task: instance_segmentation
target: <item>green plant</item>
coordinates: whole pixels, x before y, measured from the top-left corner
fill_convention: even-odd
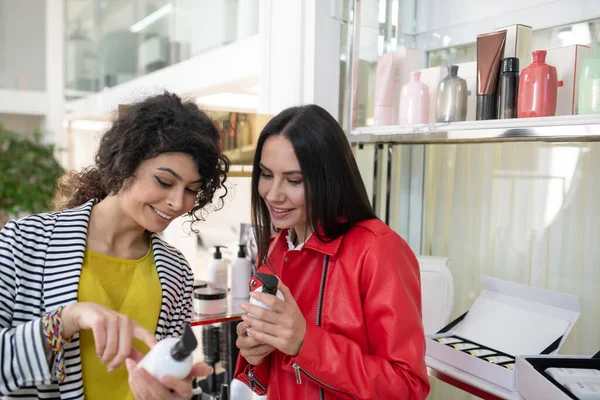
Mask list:
[[[52,200],[56,193],[58,178],[65,172],[54,156],[54,145],[42,143],[42,136],[39,131],[35,132],[33,139],[24,138],[16,133],[5,129],[0,123],[0,228],[5,223],[8,216],[15,217],[21,215],[41,212],[50,210]]]

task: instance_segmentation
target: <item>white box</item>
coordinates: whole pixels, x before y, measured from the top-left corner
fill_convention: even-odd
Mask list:
[[[584,60],[592,54],[590,46],[573,45],[547,50],[546,63],[556,68],[558,81],[563,81],[563,86],[558,88],[556,115],[576,115],[578,110],[578,82]]]
[[[441,80],[448,74],[446,67],[433,67],[419,70],[421,71],[420,81],[428,85],[429,89],[429,105],[428,122],[432,123],[436,122],[437,99],[438,89],[438,85]]]
[[[512,25],[498,28],[495,29],[496,32],[501,31],[506,31],[506,37],[503,58],[514,57],[519,58],[519,72],[520,72],[531,63],[532,41],[532,27],[521,24]]]
[[[563,355],[543,356],[535,355],[531,356],[523,355],[517,357],[515,373],[516,373],[517,389],[520,395],[527,400],[535,400],[539,399],[550,400],[570,400],[576,398],[554,381],[548,376],[540,372],[547,368],[556,367],[579,368],[589,368],[600,369],[600,358],[592,358],[589,356],[573,356]]]
[[[480,359],[433,340],[440,337],[457,336],[515,357],[521,354],[552,354],[560,348],[579,316],[579,302],[577,297],[548,290],[489,277],[482,275],[482,290],[469,311],[454,321],[437,334],[427,336],[427,355],[468,373],[510,390],[516,390],[515,371]]]

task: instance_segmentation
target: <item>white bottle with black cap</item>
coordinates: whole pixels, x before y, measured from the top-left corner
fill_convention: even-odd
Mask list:
[[[213,288],[225,289],[226,291],[228,288],[228,266],[227,262],[223,258],[220,249],[222,248],[226,248],[226,246],[215,246],[215,251],[213,255],[213,258],[209,264],[208,263],[206,274],[208,285]]]
[[[198,343],[192,330],[189,324],[185,324],[182,336],[178,338],[166,338],[158,342],[146,355],[137,366],[143,368],[156,378],[160,380],[164,376],[171,376],[175,378],[182,379],[186,378],[189,374],[193,366],[193,360],[192,353],[196,348]]]
[[[237,300],[248,300],[249,296],[249,283],[252,276],[252,264],[249,259],[246,258],[245,249],[245,245],[240,244],[237,256],[232,265],[231,272],[231,289],[232,297]]]

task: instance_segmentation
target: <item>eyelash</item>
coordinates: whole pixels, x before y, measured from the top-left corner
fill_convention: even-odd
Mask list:
[[[286,180],[292,185],[294,186],[298,186],[302,184],[303,182],[303,180],[288,180],[290,179]],[[272,177],[272,176],[263,172],[261,172],[260,175],[261,178],[266,179],[271,179]]]
[[[168,188],[172,187],[172,185],[165,182],[156,176],[155,177],[155,178],[157,182],[160,186],[164,188]],[[188,188],[185,189],[188,193],[196,195],[199,193],[196,191]]]

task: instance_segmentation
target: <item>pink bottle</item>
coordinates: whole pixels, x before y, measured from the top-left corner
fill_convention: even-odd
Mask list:
[[[557,96],[558,87],[562,85],[562,81],[557,81],[557,72],[555,67],[545,63],[547,51],[543,50],[537,50],[532,52],[532,56],[533,62],[521,72],[518,97],[518,118],[554,116],[556,114]]]
[[[428,122],[429,102],[429,89],[427,85],[420,81],[420,71],[413,71],[411,74],[411,80],[402,87],[400,98],[400,111],[399,120],[401,125],[414,124],[422,124]]]

